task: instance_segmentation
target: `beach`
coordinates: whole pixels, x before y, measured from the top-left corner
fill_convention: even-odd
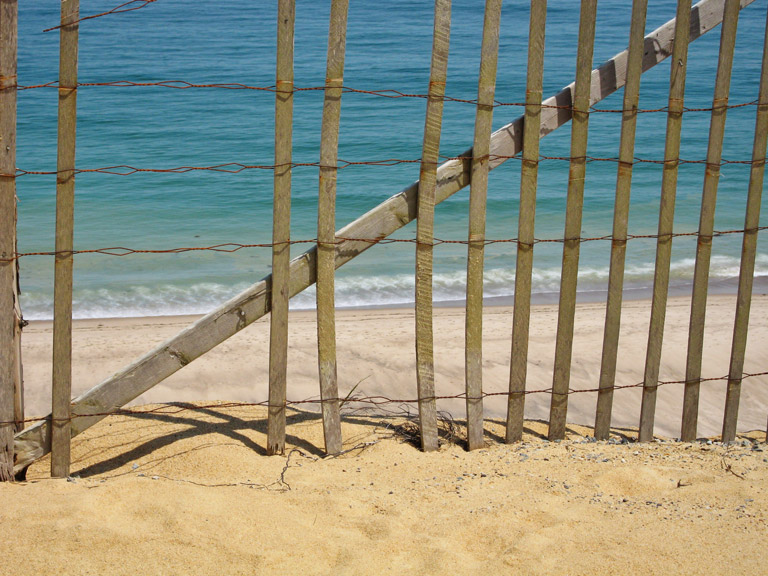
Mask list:
[[[374,409],[350,401],[343,409],[344,454],[325,458],[320,417],[310,404],[289,408],[286,455],[266,457],[266,408],[250,404],[267,398],[268,320],[255,323],[135,401],[131,413],[111,416],[73,440],[72,478],[50,480],[48,456],[29,468],[25,483],[0,485],[0,519],[8,528],[13,561],[0,568],[2,574],[33,574],[64,569],[84,574],[240,574],[294,572],[317,574],[455,573],[586,574],[706,574],[717,566],[735,574],[755,574],[766,564],[764,541],[768,511],[768,463],[764,429],[768,400],[764,376],[744,380],[737,443],[725,447],[718,442],[724,398],[722,380],[703,387],[698,443],[671,442],[678,433],[683,389],[677,385],[660,386],[655,443],[635,443],[641,391],[631,388],[615,392],[613,433],[606,443],[591,439],[594,393],[571,394],[567,440],[546,442],[547,393],[527,396],[524,442],[504,445],[504,401],[486,397],[486,447],[466,453],[462,400],[441,400],[441,447],[438,453],[423,454],[417,447],[414,406],[399,402]],[[339,310],[337,331],[341,395],[376,396],[405,400],[415,397],[413,310]],[[74,335],[74,393],[78,394],[186,326],[194,317],[76,320]],[[463,378],[463,309],[441,308],[435,311],[437,395],[461,393]],[[288,398],[298,400],[317,397],[314,312],[291,314]],[[578,305],[571,386],[576,390],[597,386],[604,303]],[[45,411],[50,364],[50,324],[36,321],[24,330],[24,355],[29,415]],[[511,316],[508,307],[485,308],[485,391],[502,391],[507,381]],[[625,303],[617,385],[641,381],[650,302]],[[715,295],[708,306],[703,376],[727,373],[735,297]],[[529,390],[550,387],[557,308],[549,305],[533,307],[529,369]],[[669,305],[661,379],[679,380],[684,369],[688,300],[676,297]],[[768,297],[755,294],[745,372],[761,372],[768,363]]]
[[[402,309],[338,310],[337,335],[339,387],[342,398],[354,388],[354,395],[407,400],[417,399],[413,310]],[[254,323],[137,399],[133,404],[216,400],[259,402],[268,399],[269,317]],[[78,396],[192,323],[196,317],[76,320],[73,336],[73,396]],[[534,392],[551,388],[557,318],[557,305],[532,306],[527,385],[526,419],[548,419],[549,394]],[[437,396],[453,396],[464,391],[464,309],[459,307],[435,308],[435,383]],[[289,323],[288,400],[319,399],[315,311],[292,312]],[[577,309],[570,385],[575,390],[598,387],[605,303],[581,303]],[[28,416],[39,416],[50,412],[51,322],[33,322],[24,330],[23,351]],[[508,391],[512,311],[506,306],[487,306],[484,317],[484,392],[494,394]],[[624,303],[616,380],[617,387],[642,383],[651,301],[639,300]],[[710,296],[707,311],[702,371],[702,378],[720,378],[728,373],[735,304],[734,296]],[[668,309],[660,374],[660,381],[684,380],[690,303],[688,298],[671,298]],[[764,372],[768,367],[768,296],[756,293],[752,301],[750,327],[744,372]],[[765,429],[768,406],[768,389],[765,376],[743,380],[738,430]],[[655,433],[672,438],[678,437],[682,408],[682,385],[674,384],[659,387]],[[725,381],[703,382],[698,434],[713,437],[721,432]],[[638,426],[641,388],[635,387],[615,391],[613,424],[622,427]],[[573,393],[569,399],[568,422],[592,425],[597,393]],[[506,397],[492,396],[485,399],[485,416],[500,419],[506,418]],[[458,419],[464,419],[464,400],[440,400],[438,407]],[[383,407],[400,411],[401,402]],[[304,405],[303,409],[316,409],[317,405]]]
[[[610,442],[589,442],[589,429],[570,425],[566,441],[547,443],[544,424],[529,421],[522,444],[502,445],[503,429],[498,421],[486,422],[487,448],[468,453],[444,435],[440,452],[424,454],[412,444],[412,429],[400,418],[355,417],[343,421],[346,454],[326,459],[320,451],[322,428],[317,415],[290,411],[286,456],[265,456],[266,409],[209,405],[205,408],[144,406],[135,415],[110,417],[74,440],[72,479],[48,480],[48,457],[30,469],[27,483],[0,484],[0,515],[8,557],[0,572],[22,576],[44,573],[110,574],[442,574],[712,574],[759,574],[766,564],[765,537],[768,512],[768,468],[763,433],[740,434],[738,444],[727,447],[713,443],[634,443],[632,431],[616,431]]]
[[[237,334],[195,360],[201,348],[166,350],[166,365],[181,369],[123,407],[105,401],[114,412],[73,439],[70,477],[51,479],[49,455],[33,463],[16,482],[0,483],[0,523],[4,536],[0,576],[51,574],[662,574],[765,573],[768,506],[768,254],[758,249],[750,268],[746,233],[768,214],[753,196],[759,146],[752,147],[758,98],[764,5],[744,8],[731,69],[725,63],[729,34],[707,33],[686,57],[679,50],[685,27],[664,25],[680,11],[671,0],[650,1],[640,101],[622,100],[628,31],[638,18],[622,0],[603,0],[596,14],[577,16],[574,3],[552,2],[546,10],[546,42],[528,37],[529,6],[507,5],[499,22],[470,1],[453,1],[447,73],[441,120],[435,219],[432,282],[439,451],[419,450],[414,309],[415,182],[426,162],[424,106],[436,102],[431,74],[432,4],[363,0],[353,3],[342,41],[328,34],[330,3],[305,3],[288,18],[277,3],[219,2],[215,8],[172,0],[114,7],[99,1],[83,10],[82,27],[52,3],[19,3],[19,31],[6,32],[19,56],[8,70],[16,128],[5,135],[16,171],[8,197],[15,207],[19,299],[26,318],[22,345],[27,425],[48,417],[51,400],[55,268],[57,313],[73,304],[72,396],[78,398],[211,312],[265,277],[265,289],[282,292],[277,251],[296,257],[318,245],[318,218],[340,225],[337,265],[344,263],[357,237],[373,248],[339,271],[334,286],[343,451],[326,455],[319,399],[314,267],[291,303],[288,334],[286,447],[284,453],[267,457],[267,408],[270,380],[270,319],[238,308]],[[469,207],[482,197],[483,234],[469,233],[470,241],[483,240],[482,386],[485,434],[478,450],[466,451],[464,334]],[[514,290],[520,290],[516,249],[534,244],[523,441],[505,444]],[[610,439],[593,438],[605,317],[605,295],[624,236],[621,266],[624,296]],[[696,442],[679,443],[693,278],[709,282]],[[720,442],[741,263],[755,280],[736,440]],[[565,439],[547,440],[558,318],[557,298],[578,281]],[[668,285],[666,320],[658,379],[653,441],[637,442],[653,287]],[[590,136],[566,126],[545,139],[525,164],[537,164],[534,211],[519,156],[520,114],[529,128],[538,92],[550,100],[543,100],[541,136],[573,118]],[[318,181],[333,140],[333,215],[318,209]],[[716,1],[691,12],[691,39],[715,28]],[[335,136],[327,132],[330,81],[342,84],[343,104]],[[523,62],[528,42],[545,46],[537,89]],[[588,56],[594,68],[588,116],[583,79],[567,89]],[[70,252],[75,261],[71,293],[58,292],[63,280]],[[632,197],[622,200],[622,176],[630,157]],[[78,176],[74,220],[62,207]],[[326,50],[341,56],[343,73],[326,68]],[[145,374],[128,371],[120,385],[130,390]],[[486,162],[494,172],[486,187],[475,168]],[[624,137],[630,128],[636,147],[626,158]],[[720,96],[722,79],[733,75],[727,101]],[[486,122],[491,155],[480,151]],[[487,95],[492,51],[494,91]],[[715,142],[727,110],[723,144]],[[377,206],[393,200],[385,218]],[[534,240],[520,224],[534,223]]]

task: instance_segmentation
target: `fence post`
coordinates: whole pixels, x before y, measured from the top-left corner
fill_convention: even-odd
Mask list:
[[[437,167],[439,160],[439,150],[450,38],[451,0],[435,0],[433,41],[430,76],[419,181],[417,229],[415,291],[417,379],[421,443],[422,451],[438,450],[438,436],[434,373],[433,323],[433,269],[434,213]]]
[[[276,87],[275,126],[275,151],[272,272],[269,375],[268,442],[267,454],[283,454],[285,445],[286,407],[286,381],[288,338],[288,308],[290,285],[290,220],[292,141],[294,25],[295,17],[295,0],[280,0],[278,4]]]
[[[58,100],[57,190],[54,297],[52,407],[51,462],[51,476],[56,477],[67,477],[70,471],[71,420],[71,391],[73,243],[75,177],[76,112],[79,16],[79,0],[61,0],[60,54]]]
[[[658,232],[651,315],[646,356],[639,434],[639,441],[649,441],[653,439],[656,400],[668,293],[674,212],[678,171],[681,128],[684,106],[684,96],[689,38],[691,8],[690,1],[678,0],[675,28],[674,43],[671,65],[668,110]]]
[[[20,318],[18,314],[18,294],[16,248],[16,196],[15,191],[16,147],[17,47],[17,0],[0,0],[0,482],[14,480],[14,433],[23,417],[20,371]]]
[[[523,128],[523,139],[517,253],[515,272],[515,281],[509,391],[506,433],[506,442],[510,443],[523,439],[525,392],[529,336],[532,273],[534,240],[534,228],[539,156],[544,51],[547,2],[543,0],[538,2],[531,2],[527,71],[526,104]]]
[[[486,211],[486,205],[493,109],[498,55],[499,31],[502,0],[486,0],[476,117],[471,166],[466,299],[465,356],[467,423],[468,449],[473,450],[483,447],[482,346],[483,282]]]
[[[720,42],[718,65],[711,117],[706,167],[703,188],[689,327],[681,434],[681,441],[690,442],[696,439],[705,320],[716,201],[719,177],[734,49],[740,6],[739,0],[726,0]]]
[[[624,90],[622,122],[613,225],[611,255],[599,388],[595,419],[594,436],[600,440],[608,439],[610,431],[622,302],[629,208],[634,157],[636,124],[644,43],[644,31],[646,22],[647,0],[634,0],[632,11],[627,69],[627,81]]]
[[[562,439],[565,435],[575,310],[582,216],[591,87],[591,76],[597,0],[582,0],[577,56],[576,82],[572,100],[571,159],[569,173],[561,282],[554,368],[548,436],[550,440]]]
[[[338,390],[335,323],[335,260],[336,256],[335,213],[339,128],[344,66],[348,5],[349,0],[333,0],[330,16],[325,95],[321,133],[319,178],[317,268],[317,285],[316,289],[317,307],[318,361],[325,445],[326,452],[332,455],[342,450]]]
[[[736,434],[741,386],[751,303],[756,250],[763,184],[768,133],[768,16],[767,14],[760,84],[758,96],[758,105],[746,210],[739,279],[739,284],[728,379],[722,437],[722,442],[732,442],[735,438]]]

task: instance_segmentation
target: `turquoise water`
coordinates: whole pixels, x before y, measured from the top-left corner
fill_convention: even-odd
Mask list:
[[[96,86],[78,90],[77,168],[123,165],[157,169],[230,163],[272,165],[274,94],[267,91]],[[275,2],[158,0],[142,10],[81,22],[79,82],[162,81],[270,86],[274,83]],[[267,243],[271,240],[272,172],[247,169],[237,174],[201,171],[177,174],[77,175],[75,247],[82,250],[119,246],[156,250],[230,243]],[[89,254],[75,256],[75,317],[109,317],[206,312],[269,273],[270,250],[251,247],[231,254],[207,252],[119,257]],[[432,3],[425,0],[351,1],[344,85],[360,89],[425,93],[427,88],[431,45]],[[420,157],[425,100],[349,93],[343,96],[339,157],[349,162]],[[336,300],[341,307],[407,304],[413,300],[413,244],[377,246],[339,271]],[[38,88],[19,92],[17,166],[28,171],[56,170],[56,88]],[[58,68],[58,32],[42,32],[58,23],[58,1],[20,2],[19,83],[28,86],[55,81]],[[418,163],[389,166],[355,166],[339,171],[337,210],[339,228],[413,182],[418,177]],[[475,99],[483,17],[481,0],[454,0],[447,94],[456,98]],[[55,176],[25,175],[18,178],[20,252],[52,251],[54,246]],[[496,99],[503,102],[524,101],[528,14],[524,2],[506,2],[503,8]],[[297,1],[295,85],[316,87],[324,83],[329,1]],[[577,34],[577,2],[549,0],[544,95],[551,95],[573,80]],[[767,2],[759,0],[741,12],[731,94],[732,104],[756,100]],[[487,238],[513,238],[517,233],[520,162],[512,159],[490,174]],[[545,159],[540,168],[535,236],[555,239],[563,234],[568,162]],[[616,174],[614,161],[588,164],[583,231],[585,237],[610,235]],[[688,107],[711,107],[719,43],[719,27],[691,45],[686,100]],[[27,256],[21,259],[22,304],[28,320],[52,317],[53,256]],[[657,229],[661,166],[641,163],[635,167],[629,232],[652,235]],[[294,97],[294,161],[317,162],[323,92],[304,91]],[[631,4],[624,0],[600,0],[594,66],[626,48]],[[734,164],[722,168],[715,229],[743,228],[749,166]],[[317,167],[297,167],[293,173],[292,234],[295,240],[316,236]],[[454,301],[464,297],[465,246],[442,246],[436,249],[435,300]],[[697,230],[704,165],[681,166],[675,224],[677,233]],[[515,245],[501,244],[486,249],[486,296],[505,300],[514,293]],[[472,144],[474,106],[450,101],[445,106],[441,154],[458,155]],[[579,289],[583,296],[600,295],[607,282],[610,243],[603,240],[582,245]],[[730,109],[723,159],[750,160],[756,107]],[[742,236],[728,235],[714,239],[712,279],[715,289],[734,291]],[[655,241],[637,239],[629,243],[626,280],[629,290],[644,295],[652,283]],[[559,288],[561,244],[539,244],[535,253],[534,290],[544,300]],[[467,188],[436,208],[436,236],[445,239],[467,239]],[[608,113],[590,117],[589,155],[616,157],[621,116]],[[661,160],[666,114],[658,112],[639,116],[636,156]],[[705,159],[710,113],[688,112],[684,118],[682,159]],[[665,61],[642,77],[641,108],[662,108],[667,102],[669,63]],[[672,288],[685,293],[694,270],[695,239],[674,240]],[[542,156],[569,156],[570,124],[542,140]],[[674,1],[650,0],[647,28],[648,33],[675,16]],[[493,128],[504,126],[523,112],[519,105],[496,107]],[[113,0],[82,0],[83,16],[115,7]],[[768,251],[762,238],[756,268],[758,280],[768,279]],[[313,307],[315,293],[309,291],[296,298],[294,307]],[[607,109],[621,108],[621,90],[598,106]],[[414,223],[397,234],[401,238],[415,237]]]

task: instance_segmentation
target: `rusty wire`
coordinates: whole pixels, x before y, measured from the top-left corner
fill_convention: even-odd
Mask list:
[[[256,402],[237,401],[195,405],[176,403],[164,403],[150,408],[138,410],[123,408],[113,411],[78,414],[72,414],[69,418],[53,419],[51,415],[15,421],[0,421],[0,425],[41,422],[70,422],[78,418],[117,416],[140,416],[146,414],[176,414],[191,410],[251,407],[281,408],[286,407],[313,405],[340,401],[341,399],[327,399],[309,398],[301,400],[286,400],[285,404],[270,405],[268,400]],[[345,404],[367,404],[375,408],[392,404],[405,405],[417,404],[421,401],[430,400],[460,400],[468,398],[465,392],[452,395],[437,395],[420,399],[416,398],[391,398],[381,395],[370,396],[352,395],[344,399]],[[564,395],[622,390],[645,387],[644,381],[632,384],[616,385],[606,388],[569,389]],[[725,382],[731,381],[729,375],[717,377],[700,378],[693,381],[677,380],[657,381],[651,388],[672,385],[683,385],[692,383]],[[506,392],[482,392],[481,398],[539,394],[559,395],[551,388],[510,393]],[[739,381],[768,375],[768,371],[753,373],[743,373]]]
[[[321,92],[331,88],[338,90],[339,86],[294,86],[290,88],[279,88],[274,85],[259,86],[235,82],[211,83],[201,83],[182,80],[139,81],[125,80],[115,80],[102,82],[78,82],[77,87],[93,87],[126,88],[138,87],[149,88],[167,88],[180,90],[195,89],[215,89],[257,91],[286,94],[292,94],[304,92]],[[437,96],[421,93],[404,92],[397,89],[380,89],[370,90],[346,86],[340,86],[342,93],[358,94],[393,99],[419,99],[468,104],[477,106],[477,98],[460,98],[447,95]],[[684,106],[681,111],[674,113],[706,112],[721,111],[752,106],[759,106],[760,102],[756,99],[745,102],[722,104],[706,107],[698,107]],[[490,107],[524,107],[529,104],[538,105],[545,109],[568,110],[572,112],[573,106],[566,104],[547,104],[543,102],[505,101],[495,99]],[[653,108],[634,108],[630,109],[602,108],[592,105],[586,113],[611,113],[622,114],[626,112],[640,114],[669,112],[668,106]],[[17,85],[16,90],[21,91],[45,88],[58,88],[59,84],[57,79],[49,82],[33,85]]]
[[[128,0],[128,1],[113,8],[107,11],[100,13],[82,17],[66,24],[62,24],[43,30],[43,32],[48,32],[59,29],[65,26],[70,26],[83,21],[94,19],[108,15],[129,12],[141,9],[158,0]]]
[[[319,240],[315,238],[284,241],[246,244],[240,243],[225,243],[208,246],[190,247],[177,247],[165,249],[143,249],[118,246],[101,248],[66,251],[49,251],[17,253],[9,258],[0,258],[0,262],[9,262],[31,256],[43,256],[97,254],[120,257],[139,254],[178,254],[190,252],[209,252],[232,253],[245,249],[260,248],[272,248],[277,246],[306,244],[317,245]],[[561,243],[577,241],[581,243],[599,241],[614,241],[613,235],[602,235],[604,236],[567,238],[536,238],[530,243],[521,242],[518,238],[471,240],[433,238],[433,242],[420,242],[414,238],[363,238],[336,236],[336,242],[322,242],[323,246],[338,245],[356,242],[381,245],[394,244],[416,244],[436,247],[441,245],[456,244],[460,245],[487,246],[498,244],[517,244],[528,246],[545,243]],[[698,232],[680,232],[669,234],[628,234],[626,240],[652,239],[700,236]],[[760,232],[766,230],[768,226],[760,226],[755,228],[743,229],[715,230],[710,237],[718,237],[728,235]]]
[[[339,159],[336,165],[325,165],[318,161],[312,162],[296,162],[276,164],[247,164],[233,162],[204,166],[180,166],[168,168],[159,168],[137,167],[129,165],[116,165],[94,168],[79,168],[72,170],[48,171],[17,168],[15,174],[0,174],[0,177],[16,177],[32,175],[57,175],[61,173],[84,174],[98,173],[119,176],[129,176],[141,173],[166,174],[181,174],[204,171],[233,174],[251,170],[270,170],[290,168],[317,168],[341,170],[355,166],[389,167],[406,164],[422,164],[422,159],[385,158],[376,160],[359,161]],[[711,168],[732,165],[764,165],[768,158],[760,158],[756,160],[736,160],[722,159],[717,163],[709,162],[705,159],[686,159],[682,158],[666,159],[659,159],[635,157],[628,165],[645,164],[669,164],[673,165],[704,164]],[[618,157],[606,157],[590,156],[576,157],[539,155],[539,161],[582,161],[586,163],[601,162],[620,163]],[[486,156],[490,162],[513,160],[522,160],[519,155],[504,155],[493,154]],[[474,160],[472,156],[440,156],[440,162],[454,161],[467,162]]]

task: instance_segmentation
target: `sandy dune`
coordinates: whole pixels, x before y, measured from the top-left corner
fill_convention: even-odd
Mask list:
[[[31,467],[27,484],[0,485],[0,520],[5,529],[5,549],[12,551],[0,573],[20,575],[48,573],[93,574],[592,574],[759,574],[765,569],[768,508],[768,458],[762,434],[752,433],[737,446],[670,443],[632,444],[632,434],[617,430],[612,441],[626,443],[588,442],[585,428],[570,426],[568,441],[553,444],[543,440],[544,424],[529,422],[523,444],[502,445],[503,427],[497,422],[487,422],[487,448],[469,453],[446,437],[439,453],[423,454],[408,441],[413,430],[403,419],[348,417],[343,426],[348,454],[323,459],[321,423],[315,414],[290,413],[287,456],[264,456],[266,422],[264,408],[211,406],[186,409],[165,406],[158,411],[109,418],[74,440],[73,480],[48,480],[48,458]]]
[[[439,453],[423,454],[415,446],[414,406],[395,402],[376,415],[351,402],[343,408],[344,454],[327,459],[322,452],[322,427],[316,412],[290,410],[288,418],[288,445],[285,456],[265,457],[266,410],[245,403],[263,401],[267,395],[268,322],[258,322],[138,399],[131,413],[109,417],[74,440],[72,478],[50,480],[48,457],[29,468],[27,482],[0,485],[0,521],[9,555],[0,566],[0,576],[51,573],[96,574],[626,574],[757,574],[765,571],[768,506],[768,450],[764,444],[768,393],[766,376],[744,380],[738,444],[657,442],[634,443],[640,405],[638,388],[616,391],[612,441],[592,442],[590,427],[595,409],[595,393],[570,395],[568,440],[557,443],[546,442],[547,393],[528,395],[526,434],[521,444],[503,445],[504,399],[486,398],[486,449],[464,452],[463,402],[443,400],[442,443]],[[405,400],[415,398],[413,312],[408,310],[340,311],[338,326],[341,391]],[[186,326],[192,319],[182,317],[79,321],[75,326],[74,393],[80,393]],[[463,391],[463,312],[449,308],[436,311],[436,393],[447,396]],[[292,315],[288,398],[296,400],[317,397],[315,320],[312,312]],[[51,324],[35,322],[24,331],[24,357],[29,415],[46,413],[49,401]],[[578,390],[597,386],[604,304],[579,305],[571,385]],[[511,310],[500,307],[485,311],[485,391],[504,392],[508,381]],[[617,385],[641,382],[650,303],[637,301],[625,304]],[[714,296],[708,309],[703,377],[727,374],[735,298]],[[529,390],[550,387],[557,309],[553,305],[534,308],[529,365]],[[684,374],[689,302],[674,298],[669,305],[661,379],[678,380]],[[768,297],[754,297],[746,372],[763,372],[768,366]],[[672,437],[678,435],[683,391],[678,384],[660,387],[656,433]],[[701,403],[700,436],[716,436],[721,428],[724,382],[705,384]]]

